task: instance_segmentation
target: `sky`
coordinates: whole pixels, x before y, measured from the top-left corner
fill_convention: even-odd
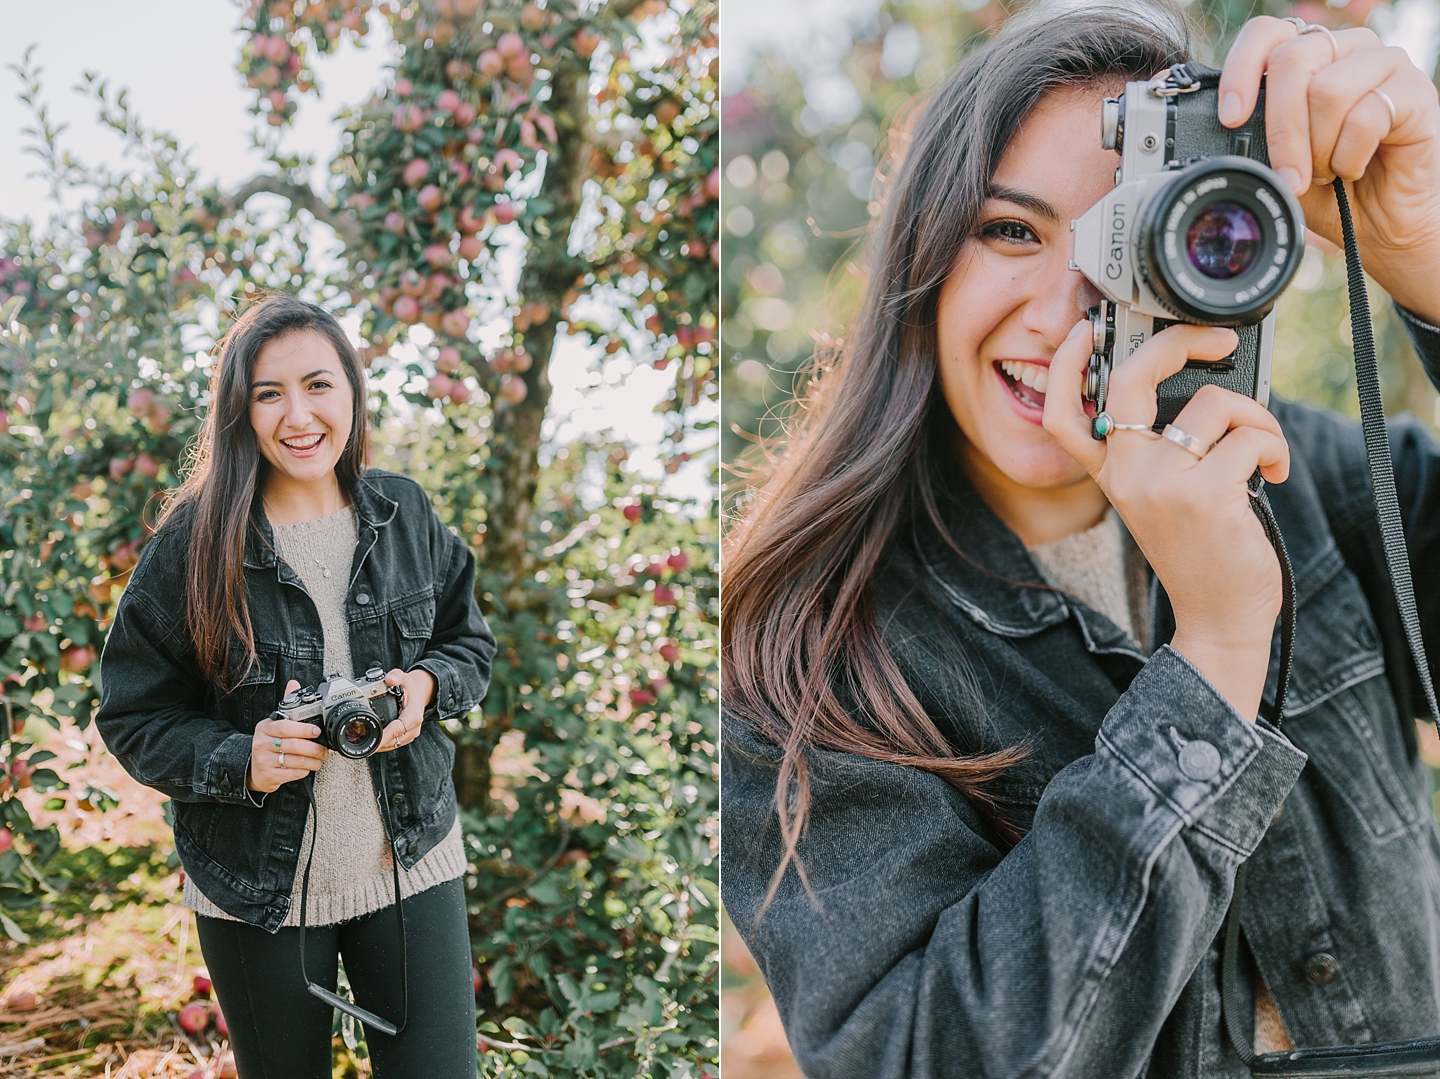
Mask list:
[[[36,140],[22,132],[34,122],[28,107],[16,99],[23,86],[15,71],[32,45],[31,63],[42,67],[43,99],[49,106],[52,124],[66,124],[60,143],[82,161],[121,167],[124,163],[121,140],[97,122],[95,102],[74,90],[87,70],[128,93],[131,106],[148,128],[172,132],[201,172],[201,179],[232,188],[267,168],[264,154],[252,146],[252,133],[272,134],[270,126],[248,112],[252,94],[234,68],[244,36],[238,31],[240,8],[229,0],[68,0],[47,4],[24,0],[0,1],[0,216],[45,221],[54,211],[47,184],[33,174],[40,162],[23,148]],[[658,479],[654,450],[667,428],[653,409],[670,382],[645,365],[630,371],[610,361],[600,371],[580,339],[563,337],[552,364],[551,428],[564,440],[602,429],[635,445],[631,463]],[[348,46],[314,64],[322,97],[302,97],[294,124],[282,134],[282,151],[314,155],[323,168],[338,147],[338,128],[329,122],[344,106],[362,103],[382,80],[384,64],[393,56],[387,29],[378,21],[363,47]],[[708,467],[699,458],[665,481],[665,489],[672,494],[709,499]]]

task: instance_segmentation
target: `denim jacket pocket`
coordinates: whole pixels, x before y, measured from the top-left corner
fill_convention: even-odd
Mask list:
[[[400,669],[409,670],[424,652],[433,632],[436,610],[434,595],[428,594],[390,610],[389,618],[393,629],[397,654],[401,656]]]

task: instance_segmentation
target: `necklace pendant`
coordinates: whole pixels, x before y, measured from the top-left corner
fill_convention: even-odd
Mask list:
[[[324,568],[322,574],[323,577],[328,578],[332,576],[331,572],[328,568]]]

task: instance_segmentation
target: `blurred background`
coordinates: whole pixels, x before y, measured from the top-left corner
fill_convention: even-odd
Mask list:
[[[889,130],[966,54],[1021,8],[994,0],[726,0],[722,73],[722,447],[728,504],[744,489],[745,462],[758,454],[757,441],[778,434],[819,341],[843,337],[847,318],[860,298],[865,244],[888,162]],[[1293,284],[1280,302],[1273,375],[1276,392],[1357,417],[1343,256],[1311,245]],[[1333,28],[1368,25],[1433,77],[1440,45],[1440,0],[1360,0],[1298,3],[1195,0],[1189,9],[1201,58],[1219,65],[1240,26],[1253,15],[1295,15]],[[728,920],[722,938],[722,1053],[726,1079],[774,1079],[799,1075],[759,972]],[[1382,291],[1371,285],[1386,410],[1412,412],[1437,427],[1437,399]],[[1420,728],[1427,764],[1440,767],[1440,748],[1433,726]]]

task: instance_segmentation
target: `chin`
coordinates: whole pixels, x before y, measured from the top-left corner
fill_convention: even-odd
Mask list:
[[[1084,468],[1046,435],[1047,445],[1014,449],[991,458],[993,463],[1011,482],[1023,487],[1040,490],[1047,490],[1068,487],[1089,477]]]

